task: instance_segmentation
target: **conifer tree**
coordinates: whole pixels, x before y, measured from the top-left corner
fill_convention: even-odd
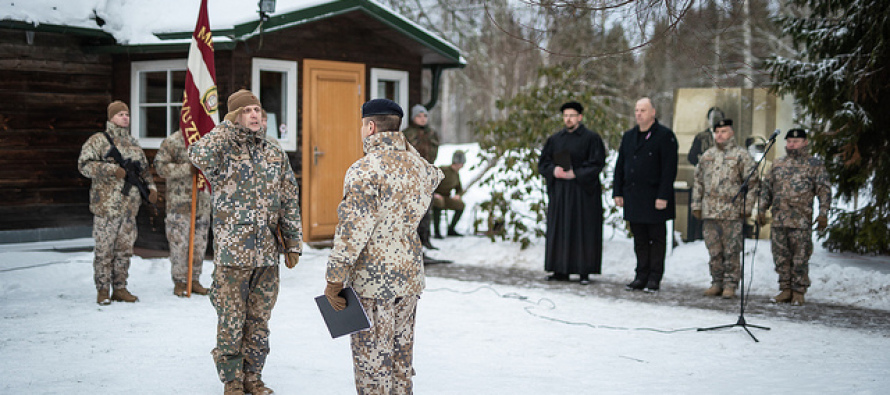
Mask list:
[[[890,253],[890,143],[890,37],[890,2],[883,0],[791,0],[792,4],[810,12],[803,16],[785,16],[778,21],[801,53],[796,57],[777,57],[767,61],[766,65],[775,80],[777,92],[792,94],[805,111],[801,121],[814,125],[811,139],[811,149],[823,157],[839,199],[849,201],[858,195],[864,205],[850,211],[840,211],[829,229],[825,245],[828,249],[870,253]]]

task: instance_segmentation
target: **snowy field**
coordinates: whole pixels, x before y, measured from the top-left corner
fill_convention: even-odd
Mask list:
[[[751,323],[772,328],[768,331],[750,329],[761,342],[756,343],[740,328],[698,333],[695,329],[736,322],[738,310],[714,311],[577,295],[535,288],[514,287],[430,277],[418,308],[415,356],[416,394],[683,394],[700,393],[745,394],[809,393],[818,394],[887,394],[890,387],[890,329],[866,331],[759,317]],[[221,394],[210,353],[215,341],[216,315],[206,296],[183,299],[173,296],[169,260],[133,258],[129,289],[141,299],[139,303],[98,306],[95,302],[91,252],[70,252],[72,247],[92,247],[92,239],[0,245],[0,394]],[[281,269],[281,292],[271,320],[271,351],[263,378],[279,394],[354,394],[348,338],[329,338],[313,300],[325,287],[323,276],[329,249],[309,249],[294,270]],[[829,253],[816,244],[810,274],[813,283],[807,301],[890,311],[890,259]],[[432,241],[440,250],[429,254],[472,267],[501,267],[543,272],[543,240],[536,240],[526,251],[511,243],[492,243],[485,238],[467,237]],[[705,289],[709,284],[706,250],[702,241],[680,245],[668,256],[662,288],[689,286]],[[765,299],[777,292],[769,241],[746,242],[746,266],[752,297]],[[632,241],[606,227],[603,272],[589,287],[597,287],[597,280],[631,281],[634,263]],[[457,230],[467,233],[472,229],[472,212],[468,209]],[[473,150],[473,146],[445,146],[438,158],[447,162],[456,147]],[[473,190],[465,196],[469,206],[483,198],[485,191]],[[202,283],[209,286],[212,262],[205,262]],[[461,171],[466,182],[472,175]]]
[[[737,311],[720,312],[593,298],[536,289],[496,286],[430,277],[419,305],[416,340],[416,394],[615,394],[638,393],[685,394],[711,391],[726,394],[758,393],[885,394],[890,383],[890,330],[870,332],[759,318],[753,324],[771,327],[771,331],[752,330],[761,342],[755,344],[741,328],[699,333],[693,329],[736,322]],[[183,299],[173,296],[167,259],[133,259],[129,288],[142,299],[137,304],[96,305],[90,252],[51,252],[45,248],[92,244],[88,238],[69,242],[0,245],[0,353],[6,357],[0,360],[0,393],[55,394],[221,394],[210,355],[215,335],[215,314],[206,296]],[[280,296],[271,321],[271,347],[264,378],[280,394],[354,394],[348,339],[330,339],[312,299],[324,290],[323,274],[328,250],[309,249],[295,270],[282,269]],[[492,244],[483,238],[451,238],[435,243],[449,256],[471,265],[542,266],[540,242],[524,252],[513,244]],[[885,274],[827,264],[813,267],[819,281],[813,288],[813,298],[877,307],[843,291],[841,284],[857,281],[889,281]],[[703,246],[695,243],[679,247],[669,259],[664,286],[688,281],[685,266],[696,264],[705,277]],[[605,276],[628,277],[633,269],[628,259],[630,240],[606,241]],[[846,279],[825,282],[824,266]],[[205,262],[202,282],[209,285],[212,262]],[[758,260],[758,270],[768,271]],[[759,284],[767,290],[774,284]]]

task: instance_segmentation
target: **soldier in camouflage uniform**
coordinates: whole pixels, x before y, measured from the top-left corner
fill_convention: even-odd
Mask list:
[[[126,170],[106,155],[112,147],[104,133],[96,133],[85,142],[78,159],[78,170],[85,176],[91,179],[90,200],[90,211],[94,214],[93,235],[95,240],[94,279],[97,290],[97,304],[106,305],[113,301],[135,302],[139,299],[127,290],[128,272],[134,244],[137,237],[136,217],[141,203],[140,191],[134,186],[129,189],[128,194],[123,194],[125,184]],[[110,103],[107,109],[108,120],[105,131],[112,140],[124,159],[138,162],[142,168],[141,178],[146,181],[150,192],[149,201],[154,204],[157,199],[157,191],[149,171],[149,163],[143,151],[136,140],[131,136],[129,127],[130,121],[128,106],[120,100]],[[109,299],[109,288],[113,289]]]
[[[444,175],[444,178],[435,191],[433,199],[433,211],[434,233],[435,237],[441,239],[440,227],[441,215],[442,210],[453,210],[455,211],[447,231],[447,236],[463,236],[454,229],[462,215],[465,205],[460,196],[464,193],[461,183],[459,171],[466,162],[466,157],[464,151],[458,150],[453,153],[452,164],[445,166],[439,166]],[[450,193],[454,191],[453,195]]]
[[[411,108],[411,121],[408,128],[402,131],[407,140],[428,163],[434,164],[437,157],[440,141],[438,133],[428,125],[429,119],[429,115],[427,109],[423,106],[418,104]],[[430,249],[437,249],[431,244],[430,237],[430,210],[428,210],[421,221],[418,227],[418,232],[423,246]]]
[[[711,287],[703,293],[707,296],[721,296],[725,299],[733,298],[739,281],[740,271],[740,255],[744,242],[742,232],[743,221],[752,211],[756,196],[757,179],[756,175],[750,180],[744,207],[741,207],[743,197],[733,200],[748,175],[756,164],[747,151],[736,144],[733,138],[732,120],[724,119],[715,124],[715,145],[703,154],[694,174],[692,209],[695,217],[703,220],[703,232],[710,259],[709,264],[712,280]]]
[[[286,253],[286,264],[290,269],[297,263],[302,247],[302,234],[298,186],[287,156],[280,146],[267,140],[261,124],[261,106],[259,100],[249,91],[243,89],[229,96],[228,104],[229,113],[222,122],[201,139],[189,146],[189,159],[208,179],[212,187],[213,209],[212,223],[215,240],[214,270],[210,298],[218,314],[217,344],[212,353],[220,378],[225,384],[225,394],[244,394],[263,395],[273,393],[261,380],[262,369],[270,349],[268,321],[276,301],[279,288],[279,247]],[[275,239],[279,231],[283,239],[283,247]]]
[[[771,300],[778,303],[790,303],[801,306],[805,301],[804,295],[810,285],[808,274],[808,262],[813,250],[813,245],[811,232],[814,198],[819,197],[819,213],[816,222],[820,231],[827,227],[827,217],[831,199],[830,186],[827,173],[822,161],[809,155],[807,148],[808,143],[806,133],[803,129],[790,129],[786,135],[786,155],[775,162],[766,179],[761,194],[761,200],[764,210],[772,208],[771,240],[775,269],[779,276],[779,287],[781,292]]]
[[[191,230],[191,216],[193,179],[197,171],[189,160],[183,133],[178,130],[163,141],[155,157],[155,167],[158,174],[166,180],[166,233],[169,245],[171,266],[171,275],[174,285],[173,295],[187,296],[189,238]],[[206,249],[211,210],[210,195],[206,190],[198,190],[197,195],[193,252],[191,293],[206,295],[209,291],[199,283]]]
[[[423,159],[398,130],[403,110],[395,103],[386,99],[375,99],[363,104],[361,131],[365,155],[350,167],[344,178],[344,196],[338,208],[338,223],[327,269],[325,295],[336,310],[343,310],[346,302],[339,294],[346,282],[354,288],[372,324],[372,329],[350,335],[357,394],[412,394],[414,325],[417,302],[424,285],[422,249],[416,228],[430,203],[433,192],[443,177],[440,170]]]

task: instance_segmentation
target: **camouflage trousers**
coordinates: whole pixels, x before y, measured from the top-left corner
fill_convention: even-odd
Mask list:
[[[188,279],[188,250],[190,227],[190,214],[184,214],[168,212],[166,218],[166,233],[169,245],[171,266],[171,276],[174,283],[186,283]],[[192,279],[197,281],[202,273],[202,266],[208,241],[208,231],[210,223],[210,215],[196,217],[194,235]]]
[[[268,322],[277,299],[279,288],[279,266],[247,268],[216,266],[213,273],[213,281],[210,292],[210,300],[216,310],[218,318],[216,347],[211,351],[221,381],[225,382],[235,380],[243,381],[246,375],[260,376],[270,349]]]
[[[742,219],[734,220],[726,220],[704,219],[703,224],[703,235],[709,255],[709,266],[712,279],[712,284],[724,288],[737,288],[740,275],[740,255],[742,251],[743,241],[742,231],[743,223]]]
[[[809,260],[813,250],[812,233],[810,229],[802,228],[772,227],[771,232],[772,252],[775,265],[775,269],[779,276],[779,289],[790,289],[804,294],[810,285],[810,280],[808,276],[808,270]]]
[[[97,290],[107,290],[110,286],[114,289],[126,288],[130,263],[130,259],[133,254],[133,249],[137,236],[136,217],[106,217],[94,216],[93,229],[92,234],[95,241],[94,272],[94,280]]]
[[[356,389],[358,395],[413,394],[412,376],[414,375],[413,361],[414,330],[418,295],[391,299],[377,299],[359,298],[372,324],[369,330],[351,334],[351,341]]]

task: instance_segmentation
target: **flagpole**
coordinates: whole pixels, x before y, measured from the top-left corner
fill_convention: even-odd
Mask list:
[[[217,96],[213,45],[207,9],[207,0],[201,0],[196,26],[191,40],[183,98],[183,106],[180,115],[180,126],[185,141],[186,149],[208,132],[218,123],[217,106]],[[201,172],[197,171],[192,177],[192,192],[188,257],[188,272],[186,296],[191,297],[194,253],[199,177],[201,189],[209,191],[210,187]],[[204,251],[200,251],[202,260]]]
[[[191,297],[194,251],[195,234],[196,212],[197,190],[197,179],[198,175],[195,173],[192,177],[193,181],[192,186],[192,197],[191,201],[190,226],[188,252],[188,263],[187,286],[186,296]]]

